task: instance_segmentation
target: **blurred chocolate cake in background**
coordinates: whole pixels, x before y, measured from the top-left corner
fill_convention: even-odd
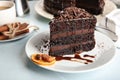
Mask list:
[[[49,54],[52,56],[60,56],[65,55],[74,54],[78,51],[82,52],[84,51],[88,51],[92,50],[95,46],[94,31],[96,24],[97,21],[95,17],[83,9],[75,7],[67,7],[69,8],[65,8],[63,11],[59,11],[55,17],[55,18],[51,20],[50,25],[50,49]]]
[[[77,7],[85,9],[87,11],[92,14],[99,15],[97,14],[102,14],[104,7],[105,3],[104,0],[76,0],[76,5]]]
[[[64,8],[71,7],[76,7],[85,9],[87,11],[92,14],[97,15],[102,14],[104,7],[105,3],[104,0],[44,0],[44,6],[45,10],[53,14],[56,14],[58,10],[63,10]]]

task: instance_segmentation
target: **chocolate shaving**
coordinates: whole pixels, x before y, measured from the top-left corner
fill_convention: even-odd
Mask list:
[[[56,14],[54,19],[57,20],[67,20],[72,19],[85,18],[90,18],[94,16],[92,15],[83,9],[75,7],[69,7],[67,8],[66,8],[62,11],[58,11],[58,13]]]

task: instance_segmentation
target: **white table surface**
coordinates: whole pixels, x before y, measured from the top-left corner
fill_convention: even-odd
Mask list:
[[[55,72],[47,70],[46,70],[35,65],[27,58],[25,51],[25,46],[27,41],[32,35],[29,36],[20,40],[15,41],[11,42],[0,43],[0,80],[120,80],[120,50],[116,49],[116,54],[115,56],[110,63],[101,68],[94,71],[81,73],[73,74],[68,74]],[[40,32],[45,31],[49,29],[48,22],[49,24],[49,20],[46,19],[36,14],[35,9],[34,11],[34,6],[36,2],[35,1],[31,1],[29,2],[30,10],[30,14],[27,15],[23,17],[21,17],[22,20],[22,18],[26,19],[32,23],[40,27]]]

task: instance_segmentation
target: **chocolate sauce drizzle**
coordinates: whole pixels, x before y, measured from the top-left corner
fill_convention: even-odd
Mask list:
[[[86,64],[94,62],[93,61],[93,60],[82,58],[79,54],[75,54],[75,56],[73,57],[68,57],[58,56],[56,57],[56,61],[67,60],[72,61],[72,59],[78,59],[86,61],[83,63]],[[95,58],[95,56],[87,55],[87,54],[82,57],[86,57]]]
[[[86,54],[82,57],[86,57],[95,58],[95,56]]]

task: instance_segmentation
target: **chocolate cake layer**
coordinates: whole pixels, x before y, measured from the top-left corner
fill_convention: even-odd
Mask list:
[[[64,8],[71,7],[75,7],[76,5],[76,7],[85,9],[92,14],[99,15],[97,14],[102,14],[104,6],[105,5],[104,0],[90,0],[92,1],[84,0],[44,0],[44,4],[45,10],[46,10],[51,13],[54,14],[58,14],[56,13],[60,10],[63,10]]]
[[[78,51],[89,51],[93,49],[95,45],[94,32],[94,31],[96,24],[96,18],[92,15],[87,12],[83,9],[75,7],[67,7],[69,8],[65,8],[63,11],[59,12],[58,13],[55,17],[50,23],[50,49],[49,54],[52,56],[57,56],[69,54],[74,54]]]
[[[64,45],[74,43],[79,43],[91,40],[94,40],[94,36],[93,38],[94,34],[90,33],[88,34],[84,34],[78,35],[74,35],[66,37],[62,37],[55,39],[51,39],[51,47],[57,45]]]
[[[53,56],[59,56],[71,54],[76,53],[78,51],[82,51],[80,52],[85,51],[90,51],[91,50],[96,46],[92,44],[95,44],[95,41],[88,41],[90,42],[85,42],[78,44],[73,44],[67,45],[57,46],[51,47],[50,52],[51,52],[50,55]]]
[[[80,30],[84,31],[82,30],[84,29],[88,29],[86,30],[90,29],[90,30],[94,28],[96,21],[96,20],[97,19],[93,18],[86,19],[88,18],[84,19],[78,19],[66,21],[64,21],[64,23],[61,21],[56,22],[55,20],[53,23],[53,20],[50,24],[51,29],[50,27],[51,34],[62,33],[66,32],[67,31]],[[59,32],[60,29],[62,32]],[[87,24],[86,25],[86,23],[87,23]],[[88,26],[88,24],[89,24],[89,25]],[[84,25],[84,26],[83,27],[83,25]],[[74,28],[74,26],[75,26],[75,27]],[[80,26],[82,27],[79,27]]]

